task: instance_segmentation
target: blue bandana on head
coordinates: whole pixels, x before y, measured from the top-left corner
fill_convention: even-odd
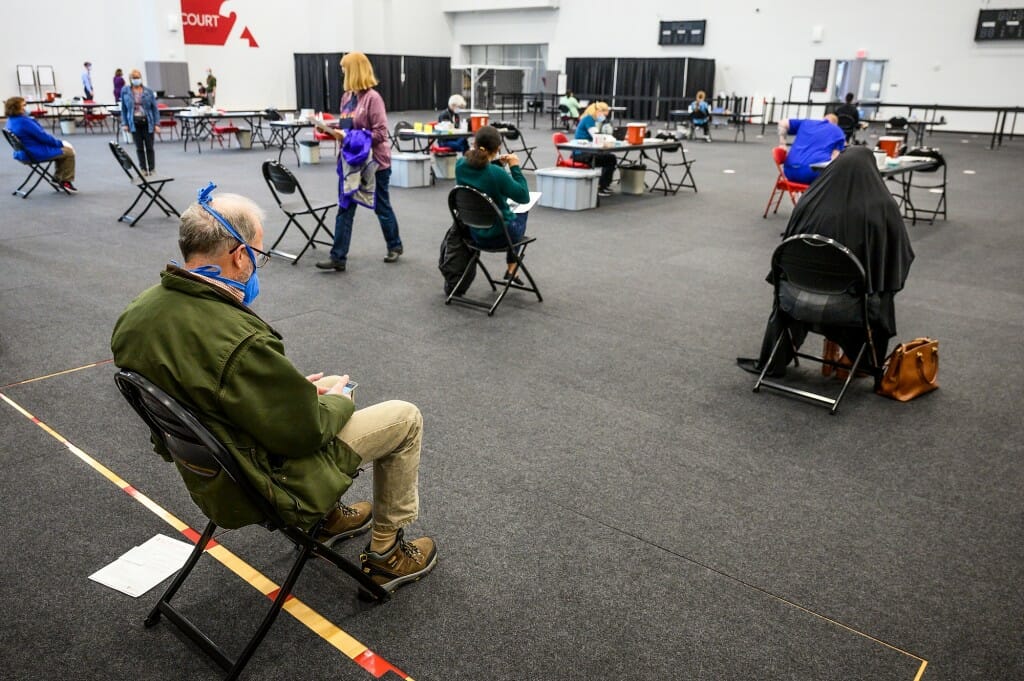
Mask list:
[[[243,292],[243,303],[248,306],[255,300],[259,293],[259,283],[254,252],[234,227],[227,222],[218,212],[211,207],[212,194],[216,186],[212,181],[206,187],[198,191],[198,204],[223,226],[231,236],[244,246],[254,268],[248,281],[243,284],[237,281],[222,276],[220,268],[214,265],[204,265],[189,271],[218,281]]]

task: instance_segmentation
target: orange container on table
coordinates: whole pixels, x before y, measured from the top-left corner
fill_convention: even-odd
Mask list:
[[[887,156],[891,158],[896,158],[899,154],[899,148],[904,139],[905,138],[894,136],[883,136],[878,138],[878,148],[886,152]]]
[[[629,123],[627,126],[626,141],[630,144],[642,144],[646,133],[646,124],[640,123]]]
[[[490,117],[486,114],[472,114],[470,117],[470,130],[474,132],[478,131],[483,126],[487,125]]]

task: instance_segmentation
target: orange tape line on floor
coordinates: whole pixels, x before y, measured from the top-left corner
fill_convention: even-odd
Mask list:
[[[285,602],[283,609],[377,679],[390,671],[406,681],[413,679],[370,650],[364,645],[292,595]],[[0,398],[63,445],[76,456],[186,537],[194,544],[198,539],[199,533],[148,497],[140,492],[111,470],[65,438],[4,394],[0,392]],[[217,542],[211,541],[206,552],[254,588],[270,598],[275,598],[279,590],[278,585]]]

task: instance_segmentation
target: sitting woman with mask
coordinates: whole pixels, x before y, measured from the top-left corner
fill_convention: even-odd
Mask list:
[[[466,102],[463,96],[458,94],[454,94],[449,98],[447,108],[443,110],[437,115],[437,123],[449,122],[454,130],[460,129],[463,122],[463,113],[466,107]],[[468,138],[459,137],[459,138],[444,139],[443,146],[458,152],[463,153],[468,149]]]
[[[586,163],[592,167],[601,167],[601,173],[598,185],[598,196],[611,196],[610,188],[617,163],[615,155],[607,152],[573,151],[574,160]],[[610,109],[608,104],[602,101],[592,103],[586,108],[581,116],[574,136],[576,140],[594,141],[590,129],[596,128],[600,131],[608,117]]]
[[[869,325],[878,357],[873,358],[876,367],[887,357],[888,342],[896,333],[894,297],[904,286],[914,256],[909,237],[898,206],[878,172],[873,154],[865,147],[852,147],[847,149],[826,167],[799,201],[783,235],[783,239],[800,234],[815,234],[833,239],[849,249],[858,259],[865,270],[869,289]],[[789,319],[779,310],[773,308],[758,359],[737,358],[740,368],[759,374],[781,329],[790,329],[796,349],[800,346],[809,330],[807,326]],[[863,340],[861,330],[853,327],[825,327],[815,330],[842,347],[848,357],[854,357]],[[768,371],[768,375],[781,376],[794,357],[788,343],[782,343]]]
[[[500,155],[502,141],[500,133],[493,126],[485,125],[476,132],[473,146],[456,162],[455,179],[457,185],[466,185],[487,194],[502,212],[510,238],[514,242],[521,240],[526,232],[527,213],[513,213],[508,203],[508,199],[521,204],[529,203],[530,195],[527,181],[522,172],[518,157],[514,154]],[[506,244],[501,224],[496,224],[486,232],[471,231],[471,236],[478,245],[487,248],[497,248]],[[516,273],[516,259],[510,248],[506,256],[507,268],[504,278],[522,284]]]

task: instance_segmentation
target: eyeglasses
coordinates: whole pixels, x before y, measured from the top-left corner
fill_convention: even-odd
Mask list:
[[[233,255],[238,249],[247,246],[258,255],[255,260],[255,268],[261,268],[271,259],[271,253],[263,251],[249,244],[240,243],[228,252]]]

